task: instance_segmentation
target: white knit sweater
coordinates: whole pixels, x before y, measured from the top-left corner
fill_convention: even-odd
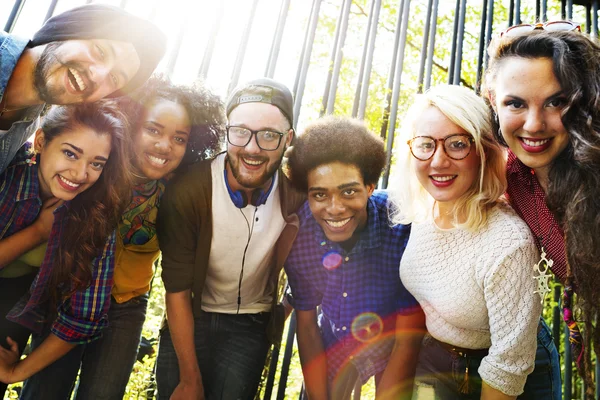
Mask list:
[[[509,206],[503,204],[495,207],[490,213],[487,226],[476,233],[461,229],[442,230],[431,221],[413,224],[409,241],[401,262],[400,273],[403,284],[417,299],[425,311],[428,331],[437,340],[460,347],[474,349],[489,348],[489,353],[482,361],[479,372],[484,382],[506,394],[514,396],[522,393],[527,376],[533,369],[536,350],[536,332],[541,311],[540,296],[534,292],[537,286],[533,276],[533,266],[540,259],[530,229]]]

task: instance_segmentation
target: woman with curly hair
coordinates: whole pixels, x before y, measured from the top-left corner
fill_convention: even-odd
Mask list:
[[[170,177],[192,162],[214,155],[218,150],[220,133],[225,124],[224,110],[221,100],[201,85],[189,86],[176,85],[159,76],[154,76],[136,92],[121,101],[123,109],[131,123],[134,185],[129,202],[119,221],[116,236],[114,284],[108,318],[110,324],[99,340],[78,347],[67,357],[44,371],[44,382],[53,381],[51,386],[33,385],[58,398],[68,398],[81,365],[81,370],[76,395],[76,399],[119,399],[123,397],[137,355],[148,302],[148,295],[154,273],[153,265],[159,255],[159,247],[156,232],[156,217],[161,198]]]
[[[126,152],[126,124],[115,103],[109,100],[98,103],[53,107],[45,117],[32,145],[24,146],[0,177],[0,310],[2,317],[0,324],[0,382],[11,383],[24,380],[63,356],[78,344],[96,339],[107,323],[105,316],[109,306],[113,270],[108,258],[114,250],[114,229],[124,205],[122,201],[130,187],[130,166]],[[19,361],[19,357],[32,331],[36,338],[49,331],[39,345],[26,359]],[[4,394],[6,386],[2,385],[0,393]]]
[[[598,323],[600,314],[600,184],[600,47],[579,31],[579,26],[568,21],[559,21],[541,25],[523,25],[510,28],[500,37],[494,40],[488,49],[490,60],[485,82],[484,92],[495,120],[494,131],[498,142],[509,148],[506,174],[508,182],[507,196],[511,204],[532,230],[542,257],[535,268],[549,269],[559,281],[565,285],[564,305],[564,318],[570,330],[572,347],[577,364],[586,382],[587,398],[593,398],[594,385],[591,376],[591,349],[585,346],[570,307],[573,291],[577,291],[577,300],[582,310],[586,337],[590,338],[597,356],[600,351],[600,331]]]
[[[501,198],[506,186],[502,148],[494,140],[486,105],[474,92],[460,86],[438,86],[420,96],[408,113],[411,119],[404,127],[406,143],[401,154],[404,168],[398,189],[399,209],[395,219],[401,223],[412,223],[410,238],[400,264],[400,275],[403,283],[419,302],[425,314],[428,333],[423,341],[416,372],[417,398],[421,398],[421,390],[433,390],[437,399],[514,399],[524,393],[527,376],[533,371],[536,352],[536,333],[541,310],[541,302],[528,266],[534,264],[538,256],[533,237],[528,227]]]

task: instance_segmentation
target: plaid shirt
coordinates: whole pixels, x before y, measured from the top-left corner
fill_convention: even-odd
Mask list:
[[[61,339],[71,343],[84,343],[98,338],[103,327],[107,326],[107,314],[110,303],[110,297],[114,267],[115,234],[107,240],[100,257],[94,259],[92,267],[92,284],[86,290],[77,292],[58,305],[57,316],[51,327],[51,332]],[[38,165],[27,166],[26,160],[28,147],[23,147],[4,173],[0,175],[0,220],[1,238],[7,237],[33,223],[41,208],[42,203],[39,196],[38,173]],[[55,220],[51,232],[46,253],[38,274],[33,282],[29,292],[16,304],[6,318],[20,324],[35,332],[41,332],[46,322],[47,310],[44,301],[54,258],[58,247],[68,208],[68,202],[56,209],[54,213]]]
[[[566,277],[566,255],[563,230],[548,207],[545,200],[546,195],[534,174],[533,170],[525,165],[509,150],[506,174],[508,183],[506,195],[511,205],[518,214],[527,224],[533,233],[539,251],[543,246],[549,258],[554,261],[551,270],[563,284]]]
[[[376,191],[369,199],[367,206],[368,218],[366,227],[350,252],[345,252],[339,244],[328,240],[311,213],[308,202],[299,210],[300,230],[285,265],[291,289],[290,302],[297,310],[312,310],[321,304],[322,310],[319,321],[323,343],[327,353],[328,374],[330,382],[348,362],[353,363],[364,382],[385,368],[394,344],[394,332],[397,315],[413,313],[418,304],[414,298],[404,287],[399,278],[399,264],[409,236],[410,226],[404,225],[391,226],[388,217],[388,194],[383,191]]]

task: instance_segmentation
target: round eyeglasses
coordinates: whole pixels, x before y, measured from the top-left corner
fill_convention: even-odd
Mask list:
[[[532,31],[540,29],[552,32],[555,31],[571,31],[576,30],[580,32],[581,31],[580,24],[575,23],[571,21],[562,20],[558,21],[553,21],[544,23],[528,24],[521,24],[510,27],[501,33],[500,36],[509,36],[509,37],[522,35]]]
[[[256,131],[244,127],[234,126],[226,126],[227,134],[227,140],[231,145],[239,147],[244,147],[248,145],[252,139],[252,135],[256,137],[256,141],[259,148],[266,151],[275,151],[279,146],[284,133],[271,130],[260,130]]]
[[[451,135],[438,139],[428,136],[417,136],[408,141],[407,142],[414,157],[419,160],[424,161],[428,160],[433,157],[437,149],[437,143],[442,141],[444,151],[448,157],[454,160],[460,160],[466,158],[469,154],[474,140],[472,136],[468,134],[451,134]]]

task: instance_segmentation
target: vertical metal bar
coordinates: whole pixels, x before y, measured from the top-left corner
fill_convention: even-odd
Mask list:
[[[515,26],[516,24],[520,24],[522,23],[521,18],[521,2],[520,0],[516,0],[515,3]]]
[[[587,34],[591,34],[591,4],[586,4],[585,7],[585,13],[586,23],[585,21],[586,28],[586,32]]]
[[[564,372],[563,395],[563,400],[571,400],[572,388],[572,356],[570,344],[568,339],[569,337],[569,331],[567,326],[565,325],[563,332],[564,338]]]
[[[333,75],[333,68],[335,63],[336,55],[336,50],[337,52],[339,42],[341,25],[343,17],[344,10],[344,6],[348,0],[342,0],[342,4],[334,33],[334,38],[333,45],[331,50],[329,64],[328,63],[327,73],[328,73],[324,89],[322,100],[322,105],[319,113],[320,117],[324,115],[328,105],[327,103],[331,86]]]
[[[560,302],[561,288],[558,284],[554,286],[553,300],[555,304],[553,308],[552,327],[552,334],[554,343],[556,348],[558,349],[560,348],[561,330],[561,319],[559,303]]]
[[[369,13],[367,19],[367,25],[365,37],[359,70],[357,80],[357,84],[353,101],[352,116],[354,118],[357,116],[359,103],[360,103],[360,97],[362,90],[363,77],[365,72],[365,66],[369,44],[369,40],[371,33],[371,27],[373,23],[375,0],[371,0]]]
[[[280,48],[286,21],[289,9],[290,0],[283,0],[281,6],[277,24],[276,30],[274,34],[273,40],[265,72],[265,76],[271,78],[273,77],[277,63]]]
[[[396,124],[398,108],[398,102],[400,93],[401,81],[403,69],[404,53],[406,45],[409,14],[410,10],[410,0],[404,0],[402,15],[402,29],[399,49],[398,60],[396,67],[396,75],[394,79],[394,86],[392,96],[392,102],[388,127],[387,141],[386,150],[387,154],[386,161],[387,159],[386,167],[382,181],[382,188],[387,189],[389,178],[389,167],[393,148],[394,134]]]
[[[427,60],[425,84],[425,90],[429,89],[431,84],[432,70],[434,54],[436,33],[437,31],[437,19],[439,4],[439,0],[434,0],[433,7],[433,12],[431,20],[431,26],[430,30]]]
[[[561,0],[561,17],[563,20],[567,18],[566,13],[566,0]]]
[[[14,27],[19,16],[23,6],[24,6],[25,0],[16,0],[14,5],[8,18],[4,28],[4,32],[11,33]]]
[[[44,23],[53,16],[58,0],[52,0],[50,5],[44,18]]]
[[[303,42],[301,52],[299,59],[296,73],[295,77],[293,90],[294,98],[296,98],[296,94],[298,91],[298,87],[301,73],[304,60],[304,56],[308,41],[309,33],[310,29],[310,25],[314,11],[317,0],[313,0],[313,2],[311,6],[311,10],[309,14],[307,26],[306,28]]]
[[[451,84],[453,83],[454,72],[454,68],[456,60],[456,54],[457,38],[459,18],[454,18],[453,31],[451,46],[451,55],[449,64],[448,79],[448,83]],[[461,0],[456,0],[455,12],[454,15],[457,16],[460,14],[460,4]]]
[[[347,0],[344,4],[344,14],[341,27],[340,28],[340,39],[338,45],[332,78],[332,82],[329,93],[326,114],[332,114],[334,110],[337,87],[341,66],[343,59],[343,50],[347,31],[351,5],[353,0]]]
[[[541,4],[540,0],[536,0],[535,5],[535,18],[536,22],[538,22],[542,20],[541,15]]]
[[[179,53],[184,36],[187,29],[187,19],[184,19],[184,22],[180,26],[180,28],[175,39],[174,45],[169,57],[166,68],[166,72],[167,76],[171,77],[173,73],[175,66]]]
[[[547,0],[542,0],[542,7],[541,11],[542,15],[542,22],[547,22]]]
[[[429,38],[431,26],[431,17],[433,5],[433,0],[428,0],[426,17],[425,20],[425,25],[423,31],[424,31],[422,45],[420,57],[419,72],[417,84],[417,92],[422,94],[423,90],[425,68],[425,62],[427,61],[428,47]]]
[[[258,0],[254,0],[251,9],[246,25],[244,29],[234,65],[234,67],[230,81],[228,89],[227,94],[231,93],[237,85],[238,83],[245,56],[246,49],[255,15],[258,3]]]
[[[478,60],[477,64],[476,87],[476,91],[479,95],[480,90],[483,70],[484,56],[486,44],[485,34],[486,30],[487,12],[487,4],[488,0],[483,0],[481,20],[481,27],[479,39]],[[495,0],[491,0],[492,2]]]
[[[200,68],[198,73],[198,77],[202,79],[206,79],[210,66],[218,32],[223,18],[224,2],[218,2],[216,19],[214,19],[208,39],[207,45],[204,52]]]
[[[567,18],[568,20],[572,20],[573,18],[573,0],[567,0],[566,13],[567,11]]]
[[[596,398],[599,399],[600,399],[600,387],[597,385],[600,384],[600,360],[597,356],[596,358]]]
[[[459,16],[459,26],[457,38],[457,46],[455,60],[454,74],[452,84],[459,85],[461,78],[461,73],[462,55],[464,36],[465,26],[466,4],[466,0],[461,0],[461,4]]]
[[[402,22],[402,11],[404,7],[404,0],[399,0],[399,4],[395,29],[395,38],[394,40],[392,58],[386,86],[386,96],[385,105],[382,117],[382,125],[380,133],[381,137],[385,140],[389,118],[389,114],[391,105],[393,86],[399,47]]]
[[[486,43],[490,43],[492,37],[493,23],[494,5],[494,1],[490,0],[488,3],[487,19],[486,26]],[[485,70],[487,67],[489,59],[489,56],[486,51],[485,58]]]
[[[591,35],[594,39],[598,37],[598,18],[599,0],[592,0],[592,30]]]
[[[269,365],[269,370],[267,379],[265,389],[264,399],[271,399],[275,378],[276,371],[279,357],[280,349],[281,346],[275,346],[275,344],[272,348],[270,364]]]
[[[360,100],[358,112],[358,118],[364,119],[365,115],[368,95],[368,91],[373,61],[373,54],[374,54],[378,23],[381,7],[381,0],[375,0],[373,22],[371,26],[371,31],[369,40],[366,64],[366,70],[363,76],[362,91],[360,95]]]
[[[294,116],[294,129],[296,128],[300,113],[306,78],[312,51],[316,29],[318,24],[318,20],[321,2],[323,0],[314,0],[314,8],[311,17],[310,24],[308,28],[309,32],[308,39],[303,56],[302,66],[298,83],[298,87],[295,93]]]
[[[285,396],[285,392],[289,370],[293,347],[296,330],[296,315],[295,311],[291,314],[291,318],[288,329],[288,333],[286,341],[286,346],[284,354],[278,387],[277,395],[276,400],[284,400]]]
[[[514,9],[515,3],[514,5],[514,0],[510,0],[509,7],[509,12],[508,25],[509,27],[514,25]]]

